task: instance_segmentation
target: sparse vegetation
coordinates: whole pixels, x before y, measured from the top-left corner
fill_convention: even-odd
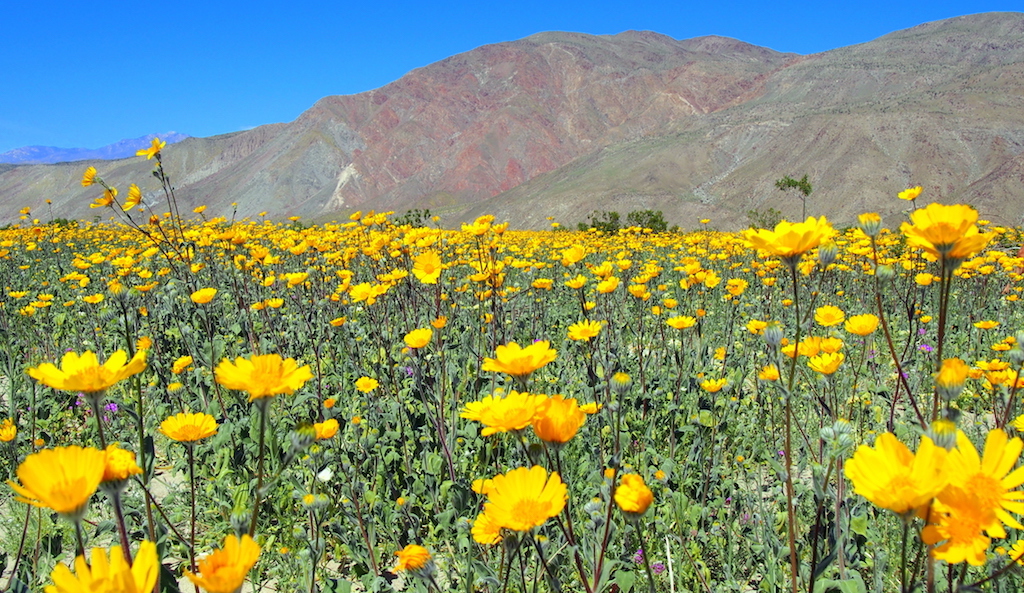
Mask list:
[[[806,211],[807,199],[813,191],[812,186],[808,179],[808,175],[805,174],[800,180],[796,180],[788,176],[784,176],[783,178],[776,181],[775,186],[780,190],[785,192],[791,189],[795,189],[799,192],[802,202],[802,211],[801,220],[806,219],[807,215]]]
[[[747,210],[747,217],[750,228],[774,228],[783,218],[782,212],[771,207],[764,210],[754,209]]]

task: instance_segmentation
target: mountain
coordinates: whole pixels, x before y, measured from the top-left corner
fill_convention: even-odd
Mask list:
[[[239,215],[301,216],[314,220],[336,219],[355,209],[396,210],[428,207],[449,225],[490,212],[520,228],[547,228],[549,215],[566,224],[584,220],[592,210],[662,210],[670,223],[692,228],[700,218],[711,218],[720,229],[746,226],[748,210],[780,209],[790,219],[801,216],[801,200],[773,186],[782,175],[808,176],[816,189],[807,201],[807,212],[849,225],[861,211],[877,211],[892,221],[906,205],[894,195],[909,185],[924,185],[924,201],[967,201],[996,223],[1019,224],[1024,215],[1024,13],[989,13],[928,23],[865,43],[807,56],[785,54],[719,36],[679,40],[655,33],[630,31],[610,36],[550,32],[511,42],[484,46],[413,71],[385,87],[355,95],[325,97],[293,121],[210,138],[190,138],[165,149],[165,162],[184,210],[205,203],[213,214],[228,214],[236,201]],[[0,174],[0,213],[12,220],[21,206],[37,206],[49,197],[60,216],[89,218],[99,213],[87,207],[97,192],[78,183],[85,166],[93,163],[107,181],[119,186],[137,182],[154,204],[158,195],[145,158],[120,161],[15,167]]]
[[[168,132],[163,134],[149,134],[138,138],[122,140],[96,149],[76,148],[63,148],[44,146],[27,146],[0,153],[0,163],[17,164],[48,164],[86,160],[101,160],[120,159],[134,156],[138,150],[149,146],[152,139],[158,137],[169,144],[175,143],[190,137],[176,132]]]

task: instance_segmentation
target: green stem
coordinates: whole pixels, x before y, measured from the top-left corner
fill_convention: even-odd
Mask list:
[[[77,548],[76,551],[76,557],[80,556],[85,557],[85,549],[83,533],[82,531],[80,518],[74,519],[76,543]]]
[[[106,444],[102,424],[100,403],[103,397],[103,392],[87,394],[91,409],[96,422],[101,451],[106,449]]]
[[[902,537],[901,552],[901,591],[906,593],[907,589],[906,585],[907,575],[906,564],[907,566],[907,545],[909,526],[908,521],[904,520],[903,523]]]
[[[269,405],[269,398],[263,398],[256,403],[260,413],[259,446],[257,473],[257,483],[254,506],[249,529],[249,535],[254,537],[262,495],[261,493],[263,482],[263,475],[265,452],[265,436],[266,410]]]
[[[787,515],[787,535],[790,559],[791,585],[792,593],[798,593],[799,587],[798,579],[799,571],[795,537],[796,523],[794,502],[795,494],[792,476],[793,461],[792,448],[792,396],[796,372],[796,361],[799,356],[799,343],[801,336],[798,281],[795,261],[790,264],[791,277],[793,285],[794,301],[794,311],[796,318],[796,330],[793,357],[790,368],[785,404],[784,439],[785,470],[786,470],[785,480]]]
[[[187,451],[189,467],[190,497],[190,534],[189,549],[191,569],[194,573],[197,569],[195,557],[196,510],[195,497],[194,447],[192,442],[185,445]]]
[[[114,512],[119,534],[120,541],[123,555],[129,567],[132,566],[132,559],[129,540],[128,540],[125,522],[121,506],[120,490],[115,490],[110,496],[114,508]]]
[[[636,524],[638,538],[642,552],[642,556],[645,569],[648,579],[649,593],[655,593],[655,586],[653,572],[650,565],[649,556],[649,550],[646,544],[643,532],[643,527],[642,520],[638,517]]]

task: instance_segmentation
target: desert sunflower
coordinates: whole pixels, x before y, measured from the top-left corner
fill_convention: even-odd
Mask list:
[[[545,442],[557,444],[566,443],[575,436],[586,420],[586,414],[579,406],[575,398],[565,398],[560,395],[552,395],[540,401],[532,422],[532,426],[536,435]]]
[[[486,513],[481,512],[474,521],[471,530],[474,541],[484,545],[492,545],[502,541],[501,530],[501,526],[494,523]]]
[[[535,465],[531,468],[520,467],[493,478],[493,487],[484,506],[484,512],[495,526],[516,531],[527,531],[539,526],[562,511],[567,501],[567,487],[561,480],[557,472],[548,473],[543,467]]]
[[[227,536],[222,547],[199,561],[198,568],[200,574],[196,575],[188,570],[184,571],[185,576],[193,583],[210,593],[233,593],[240,589],[249,571],[257,562],[261,551],[260,546],[246,533],[240,538],[234,535]]]
[[[129,362],[126,352],[119,350],[101,365],[95,353],[87,351],[80,355],[74,352],[68,352],[62,357],[60,369],[50,362],[28,369],[28,374],[39,382],[55,389],[90,394],[101,393],[123,379],[143,371],[146,367],[146,352],[140,349]]]
[[[97,489],[104,475],[107,456],[106,452],[91,447],[69,446],[43,450],[28,456],[18,467],[17,474],[21,485],[8,481],[8,485],[15,491],[17,500],[39,507],[49,508],[58,513],[73,519],[80,516],[92,495]]]
[[[316,440],[321,440],[328,439],[336,435],[339,429],[339,424],[337,420],[331,417],[324,422],[314,424],[313,426]]]
[[[986,552],[991,543],[991,538],[985,533],[988,520],[986,509],[977,505],[976,497],[958,486],[949,486],[943,491],[942,498],[933,503],[930,515],[931,524],[922,529],[921,539],[927,544],[932,545],[938,544],[932,552],[934,558],[954,564],[966,561],[973,566],[982,566],[986,561]]]
[[[878,317],[869,313],[851,316],[847,319],[844,325],[846,331],[859,336],[867,336],[874,332],[877,328],[880,321]]]
[[[1002,429],[994,429],[988,433],[982,457],[968,438],[961,430],[957,434],[957,446],[948,456],[946,462],[951,486],[961,488],[971,501],[971,505],[982,518],[984,530],[997,537],[1006,537],[1001,522],[1018,530],[1024,528],[1010,513],[1024,514],[1024,491],[1016,490],[1024,481],[1024,467],[1014,469],[1024,448],[1024,442],[1018,437],[1011,439]],[[939,494],[939,500],[945,504],[951,504],[944,492]]]
[[[823,215],[818,219],[809,216],[804,222],[793,223],[786,221],[780,221],[773,230],[763,229],[751,229],[745,232],[743,236],[751,247],[765,251],[782,259],[788,266],[793,267],[801,256],[808,251],[817,247],[833,235],[834,230]]]
[[[620,484],[615,490],[614,499],[619,508],[628,515],[639,516],[646,512],[653,500],[653,493],[639,474],[629,473],[622,476]]]
[[[538,369],[553,361],[557,356],[557,352],[550,348],[549,341],[538,341],[524,348],[515,342],[496,346],[496,358],[484,358],[482,370],[500,372],[516,377],[526,377]]]
[[[956,260],[963,260],[984,248],[993,235],[980,233],[976,225],[979,215],[973,207],[961,204],[955,205],[945,205],[934,203],[924,208],[916,210],[911,214],[911,222],[902,224],[900,229],[906,237],[908,245],[921,248],[935,257]]]
[[[437,284],[443,268],[441,260],[437,252],[431,251],[426,251],[415,257],[413,263],[413,275],[424,284]]]
[[[524,429],[532,423],[535,415],[545,396],[512,390],[505,397],[487,396],[480,401],[467,403],[460,417],[481,422],[486,427],[480,432],[484,437],[497,433]]]
[[[251,401],[274,396],[280,394],[291,394],[313,377],[309,365],[299,367],[293,358],[283,359],[279,354],[268,354],[266,355],[255,355],[248,359],[239,357],[233,363],[226,359],[222,360],[215,370],[216,381],[227,388],[247,392]]]
[[[577,323],[573,324],[568,327],[568,337],[575,341],[588,341],[592,338],[597,337],[600,333],[603,324],[599,321],[584,320]]]
[[[846,357],[840,352],[823,352],[808,359],[808,366],[814,371],[824,375],[830,375],[836,372]]]
[[[160,425],[160,432],[172,440],[186,444],[190,444],[216,434],[218,426],[213,416],[203,413],[183,413],[166,418]]]
[[[866,498],[877,506],[891,510],[901,515],[906,515],[929,503],[947,485],[949,478],[943,466],[948,454],[944,448],[936,446],[928,436],[922,437],[917,453],[913,453],[891,433],[884,433],[875,440],[875,449],[862,444],[844,467],[845,474],[854,484],[855,492]]]
[[[17,428],[12,419],[7,417],[0,425],[0,442],[9,442],[14,440],[17,435]]]
[[[410,544],[401,550],[394,552],[398,558],[398,562],[394,568],[394,572],[403,571],[410,571],[415,572],[424,569],[428,564],[432,557],[429,551],[425,547],[414,544]]]
[[[103,549],[93,548],[88,563],[83,555],[76,558],[74,574],[65,564],[57,564],[51,575],[54,585],[45,586],[45,593],[105,593],[111,591],[122,593],[150,593],[155,586],[160,567],[156,546],[153,542],[143,541],[134,560],[130,566],[126,560],[119,545],[112,547],[108,555]]]
[[[416,349],[422,348],[429,344],[433,335],[433,331],[429,328],[418,328],[407,333],[404,337],[404,341],[409,348]]]
[[[102,483],[115,483],[121,485],[131,476],[143,473],[142,469],[137,465],[136,460],[135,453],[121,448],[117,443],[110,443],[105,450],[105,459],[104,472],[102,478]]]

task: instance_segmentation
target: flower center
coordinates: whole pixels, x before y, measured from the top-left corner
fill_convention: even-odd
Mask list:
[[[1005,491],[1000,482],[991,476],[983,473],[979,473],[969,479],[965,485],[964,490],[972,495],[977,502],[977,508],[988,515],[992,515],[998,509],[1002,507],[1002,497]]]
[[[532,499],[519,499],[512,508],[510,515],[527,528],[526,529],[543,524],[549,516],[550,506],[549,502]]]

